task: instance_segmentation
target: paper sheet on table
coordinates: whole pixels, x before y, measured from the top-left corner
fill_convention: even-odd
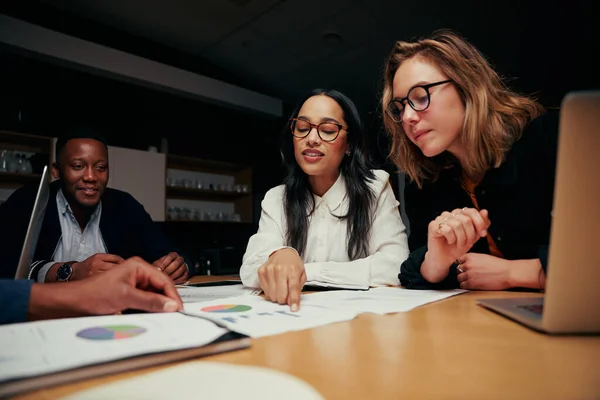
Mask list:
[[[181,298],[184,303],[193,302],[200,302],[231,297],[234,297],[246,295],[259,295],[262,291],[259,289],[248,288],[241,284],[238,285],[215,286],[203,287],[194,287],[190,286],[184,287],[178,287],[178,292]]]
[[[289,305],[280,305],[269,301],[257,296],[243,296],[199,303],[188,303],[184,304],[185,313],[189,315],[196,315],[213,320],[223,324],[232,330],[255,338],[287,332],[312,328],[332,323],[350,320],[356,317],[357,312],[347,309],[340,309],[326,303],[316,304],[302,303],[299,312],[291,312]]]
[[[314,388],[305,382],[291,375],[271,369],[212,362],[194,361],[136,377],[100,386],[62,398],[62,400],[72,400],[115,399],[125,398],[130,399],[153,399],[162,400],[172,398],[177,399],[192,398],[196,397],[216,400],[223,399],[296,400],[319,400],[324,399]]]
[[[365,292],[355,291],[344,291],[326,292],[302,295],[302,305],[309,305],[334,307],[343,310],[347,310],[358,314],[366,312],[380,314],[385,314],[399,312],[405,312],[426,304],[437,301],[466,292],[466,290],[459,289],[449,290],[412,290],[396,287],[377,287]]]
[[[307,285],[308,286],[312,286],[324,288],[340,289],[357,290],[369,290],[369,286],[367,285],[340,284],[332,283],[327,283],[316,281],[309,281],[305,283],[305,289]]]
[[[228,332],[206,320],[192,318],[176,313],[163,313],[161,314],[138,314],[76,318],[5,325],[0,328],[0,382],[13,379],[43,374],[140,355],[202,346],[210,343]]]

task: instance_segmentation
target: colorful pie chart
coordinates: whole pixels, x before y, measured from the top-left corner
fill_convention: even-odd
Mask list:
[[[232,313],[248,311],[252,309],[252,307],[245,305],[227,304],[223,304],[225,305],[220,305],[208,306],[201,309],[201,311],[215,313]]]
[[[76,335],[81,338],[89,340],[114,340],[132,338],[146,332],[146,329],[142,327],[133,325],[107,325],[105,326],[99,326],[87,328],[78,332]]]

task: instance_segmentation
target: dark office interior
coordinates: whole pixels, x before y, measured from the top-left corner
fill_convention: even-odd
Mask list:
[[[562,97],[571,90],[600,88],[596,57],[600,47],[598,26],[591,11],[592,1],[558,2],[520,1],[383,1],[351,0],[319,1],[280,0],[170,1],[2,1],[0,13],[26,22],[227,83],[282,100],[282,115],[269,115],[125,79],[5,45],[0,46],[0,130],[53,137],[71,128],[88,127],[101,129],[110,145],[143,150],[159,146],[165,137],[171,154],[244,165],[252,169],[252,222],[236,223],[157,221],[174,243],[200,265],[208,258],[219,260],[213,272],[232,273],[239,266],[248,238],[257,230],[261,200],[267,190],[283,181],[277,138],[287,123],[287,116],[303,93],[319,86],[342,91],[357,103],[370,138],[372,164],[394,173],[394,168],[386,159],[388,142],[381,123],[379,99],[381,87],[381,67],[394,41],[417,38],[440,28],[452,28],[464,35],[483,51],[516,90],[537,96],[545,107],[559,107]],[[397,190],[398,176],[392,175]]]

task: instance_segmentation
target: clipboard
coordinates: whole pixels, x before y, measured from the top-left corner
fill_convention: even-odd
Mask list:
[[[230,331],[211,343],[201,347],[143,355],[102,363],[61,371],[44,375],[12,380],[0,383],[0,398],[10,397],[20,394],[55,386],[62,385],[82,380],[100,377],[154,366],[163,365],[175,362],[249,348],[251,343],[250,338],[245,335]]]

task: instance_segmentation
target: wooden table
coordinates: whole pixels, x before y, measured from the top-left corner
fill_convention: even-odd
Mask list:
[[[353,320],[308,330],[255,339],[249,349],[203,358],[208,361],[267,367],[289,373],[311,384],[327,399],[431,399],[435,398],[454,399],[511,399],[520,398],[567,399],[600,398],[600,336],[573,336],[557,337],[540,334],[476,305],[474,299],[488,297],[541,296],[534,293],[494,292],[470,292],[406,312],[382,316],[364,313]],[[42,390],[24,395],[22,399],[44,398],[52,399],[103,384],[158,370],[165,367],[155,367]],[[224,279],[207,277],[194,280]]]

